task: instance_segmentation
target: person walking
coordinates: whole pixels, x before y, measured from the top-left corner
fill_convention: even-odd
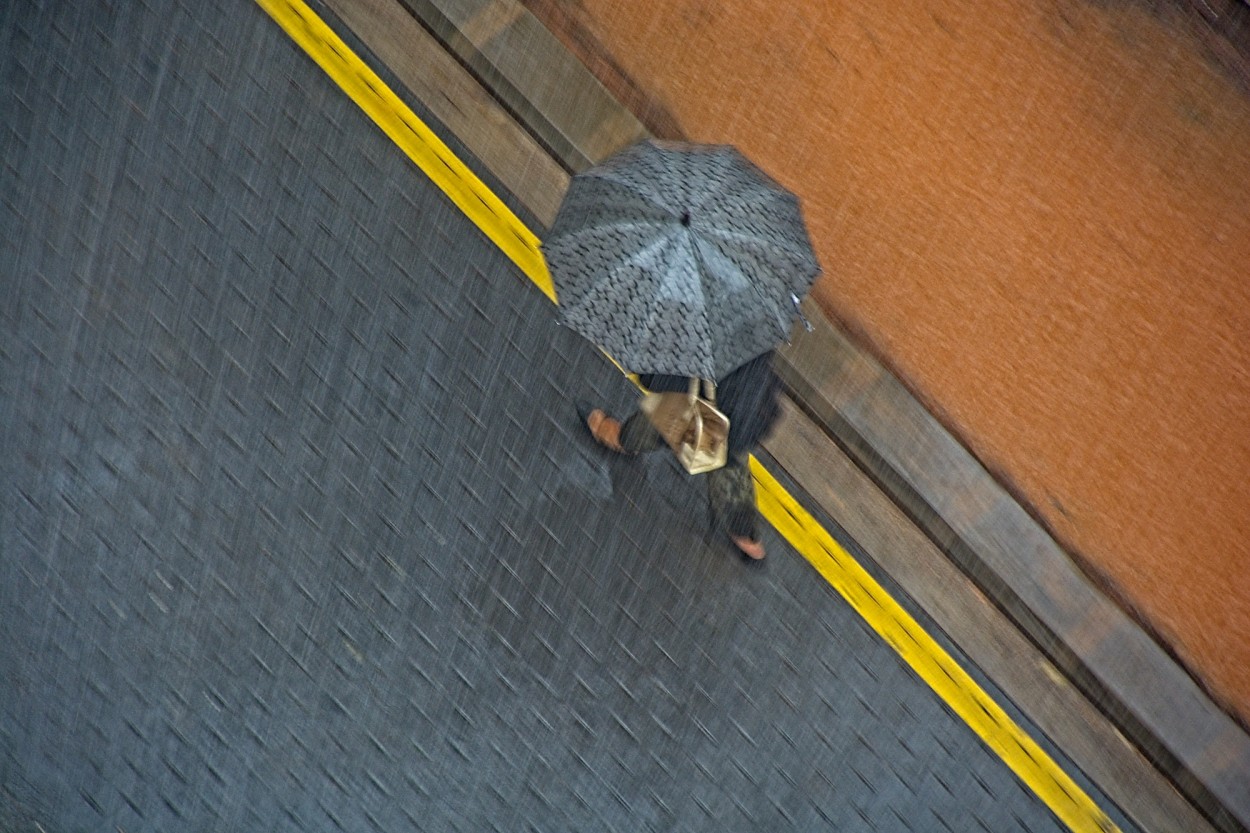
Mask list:
[[[780,414],[780,381],[772,367],[774,351],[768,351],[733,370],[718,382],[716,389],[716,407],[729,418],[728,454],[725,466],[699,476],[706,477],[708,501],[713,528],[727,533],[732,542],[743,555],[752,560],[761,560],[767,555],[759,533],[760,520],[749,462],[750,455],[772,430]],[[596,442],[615,453],[637,455],[667,447],[664,439],[641,409],[622,421],[587,403],[578,403],[579,414]],[[686,392],[690,384],[689,377],[661,374],[643,374],[638,379],[651,392]]]
[[[573,177],[542,248],[564,323],[641,376],[642,383],[654,392],[693,392],[691,380],[717,380],[716,406],[729,420],[726,465],[706,472],[712,523],[725,530],[743,555],[756,560],[765,557],[748,457],[777,419],[779,383],[772,371],[772,355],[801,316],[800,303],[821,271],[796,196],[730,145],[650,140],[639,141]],[[642,410],[621,421],[597,407],[581,406],[583,420],[597,442],[618,453],[640,454],[665,446],[663,438]]]

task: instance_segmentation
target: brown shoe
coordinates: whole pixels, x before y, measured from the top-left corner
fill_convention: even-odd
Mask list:
[[[617,453],[626,453],[620,441],[621,424],[619,420],[609,416],[606,412],[598,408],[592,408],[583,403],[578,403],[578,411],[584,420],[593,438],[601,445]]]
[[[746,537],[736,536],[731,536],[731,540],[740,551],[747,557],[753,560],[760,560],[766,557],[766,551],[761,541],[756,541]]]

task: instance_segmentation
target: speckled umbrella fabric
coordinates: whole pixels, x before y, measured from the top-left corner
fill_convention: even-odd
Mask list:
[[[556,288],[564,322],[599,345],[630,371],[719,378],[785,339],[797,315],[797,300],[806,294],[819,271],[797,199],[732,147],[647,140],[625,150],[574,178],[543,249]]]

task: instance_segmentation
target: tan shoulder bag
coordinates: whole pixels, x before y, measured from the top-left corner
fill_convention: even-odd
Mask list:
[[[709,381],[702,381],[707,398],[699,397],[700,380],[692,377],[688,392],[647,393],[639,404],[641,409],[674,452],[682,466],[691,474],[705,473],[722,467],[727,462],[729,419],[715,407],[715,384]]]

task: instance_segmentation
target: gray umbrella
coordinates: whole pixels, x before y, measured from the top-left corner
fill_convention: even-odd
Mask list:
[[[636,144],[574,178],[542,248],[556,289],[564,322],[602,347],[626,368],[641,373],[664,373],[717,379],[785,340],[798,312],[797,304],[820,272],[796,198],[732,147],[649,140]]]

